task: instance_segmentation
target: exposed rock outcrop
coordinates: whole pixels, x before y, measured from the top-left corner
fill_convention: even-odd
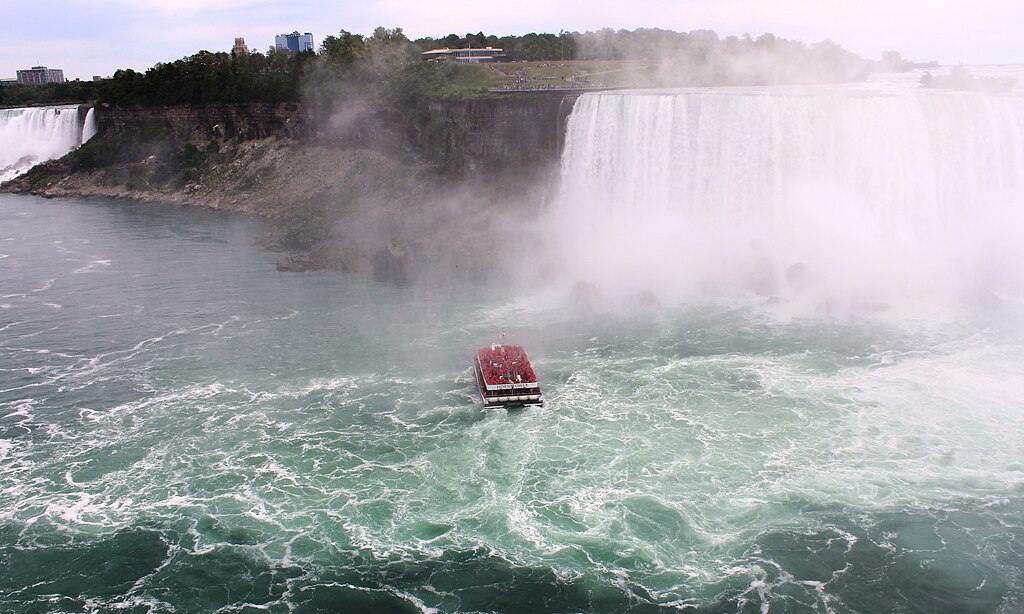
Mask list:
[[[214,103],[205,105],[139,106],[114,107],[102,105],[95,108],[97,126],[100,133],[128,129],[145,129],[163,131],[179,140],[202,142],[212,141],[237,143],[271,137],[302,138],[313,136],[314,121],[308,110],[298,103],[255,103],[233,104]]]

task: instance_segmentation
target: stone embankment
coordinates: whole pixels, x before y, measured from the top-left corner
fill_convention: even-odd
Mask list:
[[[402,114],[392,110],[371,110],[354,103],[328,109],[308,107],[298,103],[211,104],[164,107],[96,107],[96,117],[99,131],[149,128],[166,130],[180,141],[231,143],[235,144],[272,137],[294,139],[301,145],[313,142],[330,146],[370,148],[416,154],[424,162],[461,177],[507,169],[511,166],[529,167],[556,162],[561,148],[565,123],[579,92],[556,92],[530,95],[513,94],[475,99],[439,100],[428,103],[425,108]]]

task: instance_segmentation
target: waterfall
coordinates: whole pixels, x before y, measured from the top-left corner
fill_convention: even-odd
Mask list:
[[[95,116],[95,109],[91,106],[87,112],[83,124],[81,141],[83,144],[91,139],[97,133],[97,126]]]
[[[36,164],[63,156],[96,134],[95,121],[91,107],[83,121],[78,105],[11,109],[0,109],[0,181],[6,181],[24,172]]]
[[[609,288],[629,285],[684,294],[750,292],[773,294],[813,283],[869,300],[900,294],[980,288],[986,292],[1024,289],[1021,240],[1024,223],[1024,95],[834,87],[818,88],[734,88],[588,94],[578,98],[567,127],[559,197],[552,213],[559,255],[570,276]]]

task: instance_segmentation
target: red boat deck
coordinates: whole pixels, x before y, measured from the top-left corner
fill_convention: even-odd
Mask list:
[[[499,344],[478,350],[474,360],[474,369],[485,406],[536,405],[542,403],[542,395],[536,375],[522,346]]]

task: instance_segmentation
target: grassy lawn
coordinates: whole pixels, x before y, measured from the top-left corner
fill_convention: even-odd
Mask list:
[[[459,96],[471,96],[484,95],[492,88],[524,89],[641,86],[650,81],[657,68],[657,64],[650,62],[606,61],[539,61],[535,62],[508,62],[488,64],[475,64],[459,65],[454,77],[447,84],[448,91]]]
[[[450,87],[455,91],[461,94],[480,92],[485,92],[489,89],[514,84],[516,81],[515,77],[509,77],[491,69],[485,64],[467,64],[459,67],[454,80],[450,81]]]
[[[525,86],[535,86],[567,87],[583,85],[602,86],[639,84],[648,78],[655,64],[647,62],[611,61],[548,61],[544,62],[512,62],[491,64],[493,68],[517,79],[525,79]]]

